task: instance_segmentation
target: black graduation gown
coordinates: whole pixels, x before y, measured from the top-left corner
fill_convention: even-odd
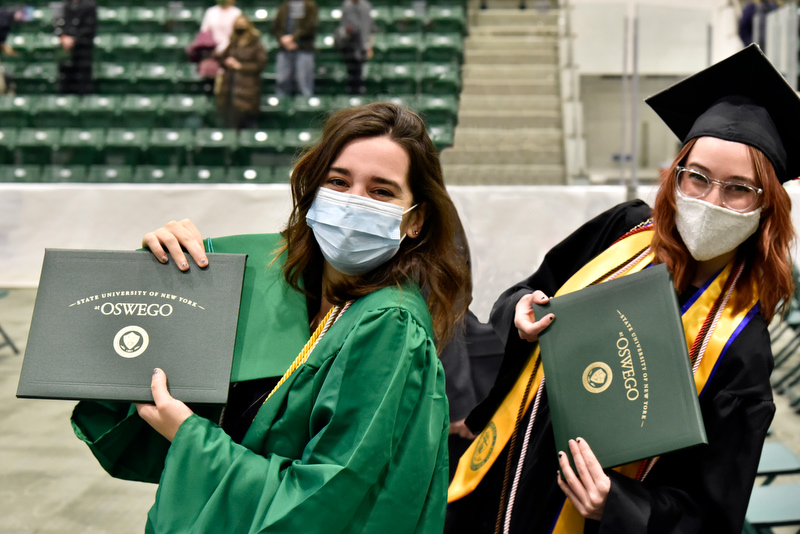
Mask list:
[[[699,400],[710,445],[663,455],[643,482],[637,482],[607,470],[612,482],[602,521],[587,521],[585,532],[616,533],[723,533],[740,534],[764,439],[775,412],[769,378],[773,365],[767,322],[757,313],[730,346]],[[520,339],[513,325],[515,305],[521,296],[536,289],[551,295],[582,266],[613,243],[619,237],[650,216],[651,208],[639,200],[619,205],[591,220],[551,250],[536,273],[503,293],[493,307],[490,321],[506,346],[503,364],[492,392],[471,414],[466,422],[476,434],[482,430],[516,379],[533,345]],[[545,394],[540,404],[525,460],[511,521],[512,532],[550,533],[565,498],[557,483],[557,455],[552,432],[549,408]],[[449,505],[445,532],[494,532],[507,455],[507,447],[476,489],[464,498]],[[680,296],[683,303],[689,294]]]

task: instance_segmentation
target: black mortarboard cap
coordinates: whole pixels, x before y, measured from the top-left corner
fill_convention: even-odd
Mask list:
[[[774,67],[756,44],[752,45],[646,99],[651,107],[684,144],[693,138],[709,136],[750,145],[762,151],[771,162],[781,183],[800,176],[800,97]]]

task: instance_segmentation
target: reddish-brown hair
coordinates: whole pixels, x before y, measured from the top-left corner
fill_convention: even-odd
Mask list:
[[[737,285],[737,290],[732,300],[735,312],[742,311],[753,296],[753,287],[757,288],[762,316],[769,322],[778,311],[785,313],[788,309],[794,289],[790,252],[794,242],[795,234],[791,219],[791,200],[776,175],[773,166],[761,151],[753,147],[748,147],[756,179],[762,190],[760,224],[758,230],[738,248],[737,257],[745,259],[745,269]],[[691,256],[679,235],[675,223],[677,179],[674,167],[684,164],[696,140],[692,139],[683,146],[670,167],[661,171],[660,188],[654,205],[653,214],[655,235],[652,241],[657,263],[665,263],[672,274],[677,292],[683,292],[690,283],[695,273],[697,263]]]
[[[331,166],[347,143],[357,139],[385,136],[403,148],[409,157],[409,182],[414,204],[425,205],[425,221],[417,239],[404,239],[397,254],[390,260],[366,274],[352,277],[329,288],[326,297],[331,303],[341,304],[348,300],[358,298],[384,287],[403,284],[408,279],[416,280],[426,293],[438,346],[443,347],[466,311],[472,292],[466,243],[457,241],[463,236],[463,229],[456,209],[445,188],[438,152],[427,134],[424,122],[413,112],[391,103],[381,102],[335,112],[327,121],[320,142],[306,151],[293,170],[291,181],[293,207],[287,226],[283,234],[288,252],[284,273],[289,284],[317,300],[321,295],[322,255],[312,231],[306,222],[306,215]],[[301,278],[305,285],[301,290]]]

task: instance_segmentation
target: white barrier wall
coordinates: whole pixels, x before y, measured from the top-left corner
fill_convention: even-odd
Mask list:
[[[0,287],[36,287],[45,248],[69,248],[130,250],[138,247],[145,232],[155,229],[171,219],[191,218],[206,236],[280,231],[292,203],[287,185],[244,186],[234,185],[207,186],[193,185],[156,186],[138,185],[32,185],[0,184]],[[504,290],[532,272],[549,249],[585,221],[625,199],[625,190],[618,186],[525,187],[515,186],[450,186],[449,190],[463,221],[472,253],[474,288],[473,310],[482,320],[486,320],[494,300]],[[639,197],[651,203],[655,192],[653,188],[641,188]],[[789,186],[788,190],[795,204],[800,205],[800,187]],[[800,229],[800,210],[794,210],[795,224]]]

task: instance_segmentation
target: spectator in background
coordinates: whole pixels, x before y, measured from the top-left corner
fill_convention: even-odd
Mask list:
[[[92,73],[94,39],[97,27],[97,6],[95,0],[65,0],[60,4],[61,12],[55,17],[54,26],[54,34],[60,38],[61,51],[59,57],[59,92],[69,94],[89,94],[94,92]]]
[[[235,20],[229,46],[222,53],[219,58],[224,74],[216,98],[217,107],[223,127],[239,129],[246,128],[256,128],[261,98],[261,74],[267,62],[267,54],[259,39],[260,33],[245,16],[241,15]]]
[[[17,7],[4,8],[0,9],[0,52],[4,56],[15,56],[16,52],[6,41],[13,25],[20,22],[27,21],[30,19],[30,9],[23,6],[15,6]],[[2,76],[0,76],[0,94],[5,94],[8,90],[9,83],[8,76],[0,69]]]
[[[318,11],[317,4],[311,0],[285,0],[281,5],[271,27],[273,34],[278,41],[280,45],[276,61],[276,82],[275,93],[281,96],[292,95],[298,93],[308,97],[314,94],[314,72],[315,66],[314,45],[318,24]]]
[[[217,0],[217,5],[208,8],[204,14],[199,32],[210,31],[216,44],[215,52],[220,55],[225,51],[229,44],[236,19],[242,15],[241,9],[235,6],[235,0]]]
[[[743,45],[746,46],[754,42],[758,42],[759,46],[763,49],[765,44],[766,18],[767,13],[779,7],[779,3],[772,0],[751,0],[743,9],[739,22],[738,33]],[[757,28],[759,33],[754,33]]]
[[[352,94],[364,94],[366,90],[363,79],[363,64],[372,58],[374,36],[377,29],[371,13],[372,7],[368,0],[345,0],[342,6],[342,17],[335,36],[337,46],[341,51],[347,67],[347,93]]]

